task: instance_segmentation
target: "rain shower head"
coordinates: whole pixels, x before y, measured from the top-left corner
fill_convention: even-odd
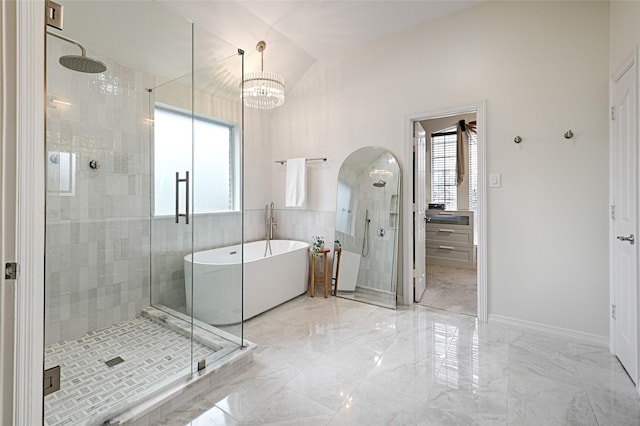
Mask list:
[[[69,38],[47,31],[47,34],[76,45],[81,49],[81,55],[67,55],[59,58],[59,63],[66,68],[72,70],[85,73],[101,73],[106,71],[107,67],[102,61],[92,58],[86,56],[86,49],[78,42]]]
[[[66,68],[72,70],[85,73],[101,73],[106,71],[107,67],[102,61],[88,57],[84,55],[67,55],[59,58],[59,63]]]
[[[376,187],[381,188],[379,187],[384,187],[386,186],[386,182],[381,179],[377,180],[379,181],[373,183],[373,186]]]

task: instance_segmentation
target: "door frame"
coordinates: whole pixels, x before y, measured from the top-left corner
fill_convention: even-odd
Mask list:
[[[44,268],[45,188],[44,142],[45,132],[45,2],[41,0],[15,1],[15,13],[3,17],[3,44],[15,46],[15,55],[2,61],[3,72],[15,73],[4,83],[13,85],[17,89],[15,95],[2,94],[3,107],[15,108],[16,118],[9,126],[15,125],[15,138],[3,137],[3,141],[15,147],[11,158],[2,158],[5,162],[15,160],[16,171],[14,179],[2,179],[2,186],[12,185],[17,192],[14,214],[16,260],[20,266],[20,272],[15,282],[15,317],[10,319],[14,326],[12,402],[13,410],[13,424],[42,424],[44,337]],[[12,349],[1,347],[2,352]],[[9,226],[13,224],[5,222],[2,226]]]
[[[476,113],[478,150],[478,210],[479,218],[477,262],[477,317],[480,322],[488,322],[487,301],[488,297],[487,280],[487,212],[486,194],[487,182],[486,151],[486,100],[475,103],[445,108],[427,112],[416,113],[405,116],[405,153],[404,158],[405,170],[405,176],[414,176],[415,172],[412,159],[413,149],[413,122],[432,119],[461,114]],[[414,241],[413,212],[413,204],[410,196],[404,196],[404,222],[405,226],[403,248],[404,255],[403,268],[403,304],[408,305],[413,304],[413,260],[412,249]],[[403,187],[403,194],[411,194],[413,190],[413,178],[404,180]]]
[[[426,132],[420,121],[412,120],[413,134],[413,159],[412,163],[413,167],[413,188],[412,197],[414,202],[413,207],[413,233],[414,239],[412,255],[413,263],[413,302],[416,303],[420,301],[426,290],[426,262],[415,262],[419,253],[426,260],[426,212],[427,208],[426,199],[420,200],[419,197],[425,195],[426,180],[426,176],[423,174],[424,181],[420,183],[420,168],[425,166],[426,158]],[[425,133],[423,137],[418,135],[418,129]],[[418,298],[416,290],[421,290]],[[418,151],[425,148],[425,152]]]
[[[615,132],[613,121],[610,116],[609,127],[609,204],[610,208],[609,221],[609,256],[610,312],[610,330],[609,349],[612,354],[615,354],[615,322],[613,318],[612,306],[615,301],[615,249],[616,237],[615,222],[612,217],[611,210],[615,204],[615,163],[616,143]],[[636,92],[638,92],[639,84],[639,67],[640,51],[637,45],[626,59],[617,69],[615,73],[610,77],[609,92],[609,100],[610,108],[614,107],[614,90],[615,84],[631,67],[635,65],[635,72]],[[637,310],[640,305],[640,271],[637,271],[635,284],[637,297],[635,302],[636,322],[640,325],[640,312]],[[636,93],[636,135],[638,135],[638,126],[640,122],[640,110],[638,107],[638,101],[640,93]],[[636,386],[636,391],[640,394],[640,382],[639,377],[632,378]],[[640,147],[638,145],[636,163],[636,168],[640,168]],[[640,350],[636,346],[636,353],[637,365],[640,365]],[[640,327],[638,327],[637,336],[637,342],[640,342]],[[640,198],[640,194],[636,194],[636,207],[638,207],[638,198]],[[639,372],[636,376],[640,376]]]

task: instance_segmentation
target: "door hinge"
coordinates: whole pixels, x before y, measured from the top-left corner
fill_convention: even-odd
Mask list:
[[[19,267],[18,263],[14,262],[10,262],[5,264],[5,279],[10,280],[16,280],[19,274]]]
[[[615,205],[611,205],[610,208],[611,219],[614,220],[615,220]]]
[[[615,121],[615,107],[613,106],[610,107],[611,116],[611,120],[614,121]]]
[[[64,29],[63,28],[63,6],[51,0],[47,0],[46,5],[46,24],[60,30]]]
[[[206,361],[207,360],[203,359],[199,361],[198,360],[197,367],[197,371],[199,372],[205,369],[206,367]]]
[[[43,380],[43,390],[44,396],[48,395],[59,390],[60,388],[60,378],[61,366],[55,366],[44,371]]]
[[[614,320],[616,319],[616,306],[617,305],[613,304],[611,306],[611,315]]]

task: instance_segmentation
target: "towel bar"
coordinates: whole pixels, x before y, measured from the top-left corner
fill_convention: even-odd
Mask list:
[[[309,161],[327,161],[327,158],[325,157],[321,157],[317,158],[312,158],[306,159],[307,163]],[[275,163],[285,164],[288,161],[286,160],[276,160]]]

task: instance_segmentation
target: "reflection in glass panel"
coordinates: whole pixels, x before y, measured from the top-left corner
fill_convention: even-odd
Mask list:
[[[48,151],[48,158],[47,183],[47,191],[50,193],[57,193],[61,196],[71,196],[75,195],[76,172],[76,154],[72,152]]]
[[[338,181],[337,195],[339,210],[337,213],[336,226],[336,231],[353,236],[355,231],[355,223],[354,216],[351,214],[357,209],[357,200],[352,195],[352,190],[348,183],[341,180]]]

